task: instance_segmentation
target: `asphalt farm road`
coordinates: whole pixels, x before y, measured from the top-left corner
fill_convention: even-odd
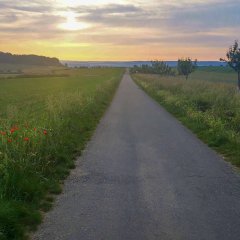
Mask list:
[[[186,128],[141,90],[132,80],[127,72],[123,78],[111,105],[102,119],[93,137],[83,154],[77,161],[77,166],[66,181],[63,193],[57,197],[54,209],[46,215],[44,222],[32,239],[37,240],[240,240],[240,175],[233,170],[231,166],[199,140]]]

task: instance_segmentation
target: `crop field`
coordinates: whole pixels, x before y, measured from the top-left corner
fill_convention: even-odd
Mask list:
[[[0,78],[9,78],[17,76],[21,76],[22,74],[31,75],[46,75],[53,74],[56,72],[58,72],[64,69],[64,67],[62,66],[41,66],[22,64],[15,64],[5,63],[1,63],[0,66]]]
[[[205,81],[216,83],[236,84],[237,82],[237,78],[236,74],[233,70],[229,68],[217,67],[201,67],[196,71],[191,74],[193,75],[190,75],[190,79],[194,80]]]
[[[180,120],[184,124],[200,137],[203,141],[216,150],[235,165],[240,167],[240,95],[236,89],[236,74],[230,71],[228,72],[224,72],[208,69],[201,69],[192,74],[188,80],[180,76],[161,76],[145,74],[133,74],[133,77],[137,84],[145,90],[152,97]]]
[[[26,233],[35,228],[41,221],[41,211],[46,211],[51,208],[54,194],[61,192],[61,182],[68,174],[70,169],[74,167],[74,157],[79,155],[85,144],[90,137],[104,111],[110,102],[120,80],[124,70],[115,68],[101,69],[63,69],[52,70],[51,75],[44,72],[33,75],[26,75],[8,78],[0,77],[0,194],[0,239],[26,239]]]
[[[218,83],[235,84],[236,86],[237,80],[237,76],[235,72],[230,68],[226,67],[212,67],[208,66],[210,67],[200,67],[189,76],[189,80],[196,81],[205,81],[209,82]],[[178,76],[177,75],[178,79],[184,80],[186,78],[183,76]],[[176,75],[177,73],[177,69],[175,69]]]

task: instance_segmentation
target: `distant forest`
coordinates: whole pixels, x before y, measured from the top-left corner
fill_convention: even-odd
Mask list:
[[[8,64],[22,64],[44,66],[61,66],[59,59],[42,56],[32,55],[16,55],[9,53],[0,52],[0,65],[1,63]]]

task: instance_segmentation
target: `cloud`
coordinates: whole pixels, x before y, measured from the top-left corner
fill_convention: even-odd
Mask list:
[[[183,32],[205,31],[212,30],[219,28],[234,27],[238,28],[240,20],[240,5],[234,1],[219,0],[199,1],[197,0],[194,2],[187,0],[178,1],[172,0],[168,1],[164,0],[160,2],[154,0],[150,1],[147,5],[145,1],[132,0],[132,3],[122,4],[108,4],[96,6],[92,5],[81,5],[73,7],[68,7],[64,8],[59,5],[54,4],[55,1],[41,1],[37,0],[29,1],[25,0],[20,2],[2,0],[0,4],[1,11],[0,15],[1,23],[7,23],[19,20],[23,17],[31,22],[33,18],[38,18],[40,23],[44,23],[45,26],[48,20],[49,25],[56,23],[55,28],[59,21],[64,21],[64,19],[60,20],[61,12],[68,11],[72,11],[79,15],[78,20],[90,23],[95,25],[112,28],[115,27],[144,28],[153,28],[163,30]],[[50,15],[55,15],[51,20]]]
[[[3,23],[13,23],[17,21],[18,19],[18,18],[15,14],[9,13],[5,13],[7,14],[3,13],[0,13],[0,22]]]
[[[113,30],[117,28],[122,30],[120,34],[113,34],[109,32],[107,36],[95,34],[94,41],[107,42],[117,44],[132,45],[166,44],[166,46],[172,43],[177,44],[181,46],[186,45],[206,46],[207,45],[215,47],[225,45],[237,38],[237,33],[240,29],[239,23],[240,21],[240,5],[234,1],[216,1],[197,1],[194,3],[187,1],[183,4],[179,4],[179,1],[162,2],[156,1],[154,6],[141,4],[131,5],[106,5],[104,6],[84,8],[79,11],[83,15],[79,17],[79,21],[83,21],[98,25],[100,29],[101,26]],[[139,33],[135,36],[129,33],[125,34],[126,28],[131,29],[141,29],[143,34]],[[145,35],[146,29],[153,29]]]
[[[172,27],[174,29],[181,27],[186,31],[205,31],[210,29],[212,30],[220,28],[233,27],[239,27],[240,17],[239,13],[240,11],[240,7],[239,3],[228,1],[230,2],[222,2],[224,1],[218,3],[216,2],[210,4],[208,3],[202,4],[197,6],[195,5],[191,5],[186,8],[182,6],[173,8],[171,14],[170,12],[170,17],[165,19],[165,23],[168,27]]]
[[[175,1],[165,2],[161,2],[151,7],[150,3],[147,7],[144,5],[121,5],[113,4],[96,7],[88,6],[90,7],[80,6],[74,10],[82,15],[79,17],[79,21],[85,21],[97,24],[101,24],[108,27],[118,27],[125,26],[143,28],[141,27],[167,29],[176,31],[177,30],[186,32],[187,31],[205,30],[228,27],[239,27],[240,17],[240,7],[239,3],[228,1],[212,1],[208,2],[204,1],[192,3],[189,1],[182,1],[187,4],[179,4]]]
[[[123,26],[136,27],[142,27],[147,24],[152,20],[156,18],[151,17],[151,12],[146,10],[140,6],[129,4],[124,5],[112,4],[96,7],[91,7],[93,6],[87,7],[85,6],[84,8],[80,7],[76,11],[81,14],[83,14],[78,17],[79,21],[84,21],[92,23],[100,24],[107,27],[119,27]]]
[[[8,37],[10,41],[13,41],[13,35],[17,40],[28,39],[36,39],[55,38],[55,36],[63,32],[56,28],[56,25],[66,20],[64,17],[57,14],[55,12],[62,8],[55,7],[47,1],[37,1],[39,0],[17,2],[13,1],[7,1],[3,0],[5,1],[0,1],[0,6],[1,10],[0,15],[0,25],[1,41],[6,40]]]
[[[65,42],[70,46],[76,46],[87,44],[100,44],[105,46],[106,48],[112,46],[137,47],[141,46],[146,49],[160,47],[172,48],[203,47],[207,49],[219,47],[224,48],[236,39],[240,30],[240,5],[237,1],[229,0],[197,0],[193,1],[189,0],[151,0],[147,1],[143,0],[131,0],[114,1],[95,1],[99,4],[87,4],[80,0],[72,1],[58,0],[60,1],[50,0],[24,0],[20,1],[6,0],[0,0],[0,33],[1,35],[0,44],[7,40],[16,41],[30,39],[34,41],[42,41],[55,40],[62,44]],[[73,13],[79,23],[86,23],[89,27],[86,29],[80,29],[77,31],[70,31],[58,28],[61,24],[67,21],[68,12]]]
[[[9,0],[11,1],[2,0],[0,3],[0,9],[7,11],[16,11],[31,12],[35,12],[39,13],[48,12],[52,10],[53,5],[49,4],[49,2],[47,1],[37,1],[39,0],[28,1],[24,0],[19,2],[13,1]]]

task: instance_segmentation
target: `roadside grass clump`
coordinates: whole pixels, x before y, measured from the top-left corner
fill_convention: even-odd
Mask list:
[[[63,79],[48,79],[49,84],[45,86],[46,78],[36,80],[39,86],[35,86],[28,84],[30,80],[23,79],[22,83],[26,87],[33,88],[32,96],[23,96],[21,92],[17,93],[15,89],[15,82],[10,82],[11,87],[4,81],[8,88],[12,88],[15,92],[16,102],[12,102],[8,107],[4,106],[2,107],[5,111],[1,113],[0,124],[0,239],[7,240],[27,239],[27,232],[34,230],[41,221],[42,217],[41,213],[50,209],[55,195],[61,192],[63,180],[68,176],[70,169],[74,168],[74,158],[79,155],[81,151],[90,137],[104,111],[110,102],[121,78],[123,70],[119,69],[87,69],[83,70],[72,71],[72,75]],[[25,111],[21,111],[19,100],[25,107]],[[59,84],[63,87],[58,93],[55,88],[59,89]],[[29,103],[29,97],[32,97],[32,103]],[[4,102],[8,101],[4,98]]]
[[[133,77],[137,84],[141,87],[151,96],[188,127],[210,146],[218,151],[228,160],[232,162],[236,166],[240,167],[240,96],[237,92],[235,86],[230,84],[217,83],[217,82],[195,80],[191,79],[187,81],[180,77],[136,74]]]

